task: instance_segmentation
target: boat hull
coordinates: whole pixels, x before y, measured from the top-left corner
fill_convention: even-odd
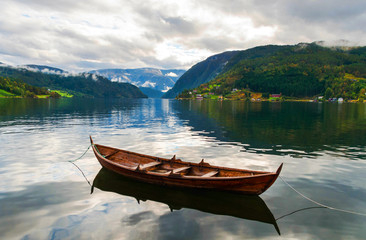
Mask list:
[[[275,173],[267,173],[244,177],[182,177],[179,175],[174,176],[170,175],[152,174],[148,172],[126,168],[104,157],[98,150],[98,146],[103,147],[105,146],[92,144],[92,147],[95,155],[99,162],[103,167],[121,175],[136,180],[153,184],[175,187],[193,188],[202,189],[212,189],[224,191],[237,192],[252,195],[260,195],[270,187],[276,180],[281,170],[282,164]],[[194,163],[186,163],[190,165]]]

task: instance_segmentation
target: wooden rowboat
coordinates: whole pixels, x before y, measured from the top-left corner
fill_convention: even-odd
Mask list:
[[[103,167],[96,176],[92,185],[91,193],[93,193],[95,188],[104,191],[113,192],[118,194],[135,198],[139,204],[146,201],[159,202],[168,205],[170,211],[175,211],[183,209],[192,209],[216,215],[224,215],[247,220],[270,224],[273,225],[280,236],[280,230],[271,211],[260,196],[252,195],[245,196],[239,193],[226,192],[210,190],[186,188],[176,188],[150,184],[143,182],[134,180],[120,175]],[[181,228],[178,224],[176,227]]]
[[[205,189],[212,189],[225,191],[238,192],[245,194],[259,195],[265,191],[275,182],[281,171],[283,163],[280,165],[276,172],[268,172],[239,169],[214,166],[202,161],[198,163],[185,162],[179,159],[174,156],[170,159],[151,156],[110,147],[97,144],[94,144],[92,138],[90,137],[93,150],[96,157],[102,166],[124,176],[148,183],[178,187],[183,187]]]

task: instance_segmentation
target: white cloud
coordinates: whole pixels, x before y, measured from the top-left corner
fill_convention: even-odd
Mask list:
[[[29,71],[35,72],[39,72],[39,69],[26,66],[17,66],[19,67],[15,66],[11,68],[25,69]]]
[[[139,67],[178,68],[187,68],[211,55],[227,50],[244,49],[265,44],[289,44],[322,40],[333,42],[339,39],[346,39],[361,45],[366,45],[364,26],[366,22],[366,2],[354,0],[345,3],[339,0],[325,0],[320,2],[308,1],[279,0],[269,1],[229,1],[224,0],[210,1],[206,0],[198,1],[191,0],[175,2],[150,0],[122,1],[109,0],[101,1],[94,0],[86,1],[58,0],[51,1],[37,0],[2,0],[0,11],[0,62],[16,65],[23,64],[36,64],[56,66],[71,71],[85,71],[97,68],[135,68]]]
[[[42,73],[51,74],[60,74],[60,71],[53,70],[46,68],[41,70]]]
[[[94,81],[98,81],[98,79],[97,75],[93,74],[91,74],[92,78]]]
[[[178,75],[172,72],[168,72],[170,73],[165,74],[165,76],[172,77],[178,77]]]

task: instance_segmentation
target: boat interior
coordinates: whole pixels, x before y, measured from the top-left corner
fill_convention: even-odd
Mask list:
[[[179,159],[176,159],[175,155],[170,159],[155,157],[108,147],[100,145],[95,145],[99,153],[105,158],[125,168],[135,171],[139,171],[153,174],[170,176],[195,178],[230,177],[248,177],[256,175],[268,174],[270,172],[265,172],[242,170],[232,169],[221,167],[212,166],[203,160],[199,163],[184,162]]]

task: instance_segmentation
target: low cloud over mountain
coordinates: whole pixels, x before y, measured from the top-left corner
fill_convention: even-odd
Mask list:
[[[175,83],[179,78],[186,70],[173,69],[163,70],[151,68],[140,68],[138,69],[104,69],[89,71],[91,73],[103,76],[109,79],[114,82],[127,82],[139,87],[152,89],[158,91],[162,93],[167,91],[173,87]]]

